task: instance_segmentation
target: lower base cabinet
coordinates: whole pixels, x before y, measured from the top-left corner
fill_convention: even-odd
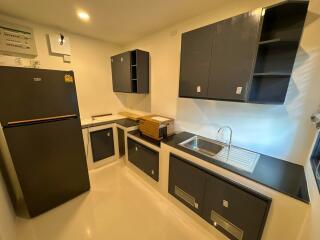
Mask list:
[[[128,138],[128,160],[141,170],[152,178],[157,181],[159,181],[159,153],[135,141],[130,138]]]
[[[93,162],[97,162],[108,158],[114,155],[115,154],[114,150],[113,131],[112,127],[108,128],[95,131],[90,132],[90,137],[92,150],[93,158]]]
[[[171,154],[170,157],[169,180],[169,193],[187,206],[225,235],[232,240],[257,240],[261,239],[262,234],[271,203],[271,199],[243,186],[242,186],[214,173],[197,166],[181,158]],[[176,186],[180,185],[183,195],[176,191]],[[193,200],[197,203],[192,206]]]
[[[249,192],[214,176],[208,176],[206,186],[203,212],[202,214],[203,218],[222,232],[232,240],[256,240],[261,238],[262,232],[269,208],[269,202],[261,198],[254,193]]]
[[[199,169],[182,161],[175,157],[171,156],[169,166],[170,171],[169,172],[169,193],[181,201],[185,205],[193,211],[200,215],[202,211],[203,207],[203,201],[205,189],[206,174]]]

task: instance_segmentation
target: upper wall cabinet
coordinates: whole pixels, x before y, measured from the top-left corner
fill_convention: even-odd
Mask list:
[[[149,53],[141,50],[133,50],[113,56],[111,58],[112,75],[113,85],[113,92],[136,93],[149,93]]]
[[[261,10],[246,13],[214,24],[214,33],[209,81],[208,88],[208,98],[226,100],[245,101],[247,85],[251,77],[256,51],[256,41],[257,43],[261,14]]]
[[[181,58],[179,93],[180,97],[206,98],[207,96],[208,81],[210,69],[211,52],[212,48],[213,38],[213,27],[214,26],[210,25],[205,27],[197,29],[182,35]]]
[[[260,9],[237,16],[188,32],[182,34],[179,96],[184,97],[246,102],[280,104],[284,102],[295,58],[298,48],[307,12],[308,1],[287,1],[265,9]]]
[[[251,76],[256,50],[261,14],[261,10],[247,13],[227,19],[211,25],[182,34],[179,97],[190,97],[227,100],[244,101],[246,96],[246,87]]]

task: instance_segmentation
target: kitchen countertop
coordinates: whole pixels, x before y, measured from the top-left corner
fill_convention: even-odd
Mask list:
[[[260,154],[260,157],[253,172],[251,173],[244,171],[223,162],[211,158],[183,147],[178,144],[196,135],[188,132],[183,132],[169,137],[161,141],[156,141],[140,134],[136,129],[135,131],[130,131],[129,133],[141,139],[159,147],[161,143],[166,144],[203,160],[211,163],[251,180],[301,201],[306,203],[310,202],[304,169],[303,166],[292,163],[286,161],[262,154]]]
[[[149,143],[150,143],[155,146],[160,147],[161,143],[161,141],[160,140],[156,140],[144,135],[143,136],[139,130],[134,130],[127,133],[131,135],[132,135],[140,139],[148,142]]]
[[[115,123],[124,127],[127,128],[138,126],[139,124],[138,122],[127,118],[123,119],[119,119],[114,121]]]
[[[116,123],[126,128],[137,126],[138,126],[138,122],[135,121],[127,118],[125,116],[119,115],[111,115],[109,116],[99,117],[94,120],[90,119],[92,118],[86,119],[82,119],[81,122],[82,128],[86,128],[103,125],[108,124]]]

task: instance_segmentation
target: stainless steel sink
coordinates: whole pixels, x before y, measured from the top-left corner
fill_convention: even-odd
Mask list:
[[[216,141],[209,139],[204,138],[199,136],[195,136],[179,144],[180,145],[191,150],[195,151],[210,157],[213,157],[219,153],[224,147],[224,146]]]
[[[238,147],[232,146],[229,147],[228,145],[217,141],[198,136],[194,136],[179,144],[181,146],[212,158],[216,160],[220,161],[237,168],[244,171],[251,173],[253,172],[258,161],[260,157],[260,154],[244,149]]]

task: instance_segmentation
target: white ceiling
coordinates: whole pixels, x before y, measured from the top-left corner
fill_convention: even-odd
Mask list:
[[[20,18],[47,25],[58,27],[65,30],[123,45],[134,41],[142,37],[178,22],[197,15],[212,9],[227,0],[90,0],[1,0],[0,8],[0,12],[7,15]],[[91,18],[88,23],[83,22],[78,18],[76,12],[79,10],[83,10],[89,13]]]

